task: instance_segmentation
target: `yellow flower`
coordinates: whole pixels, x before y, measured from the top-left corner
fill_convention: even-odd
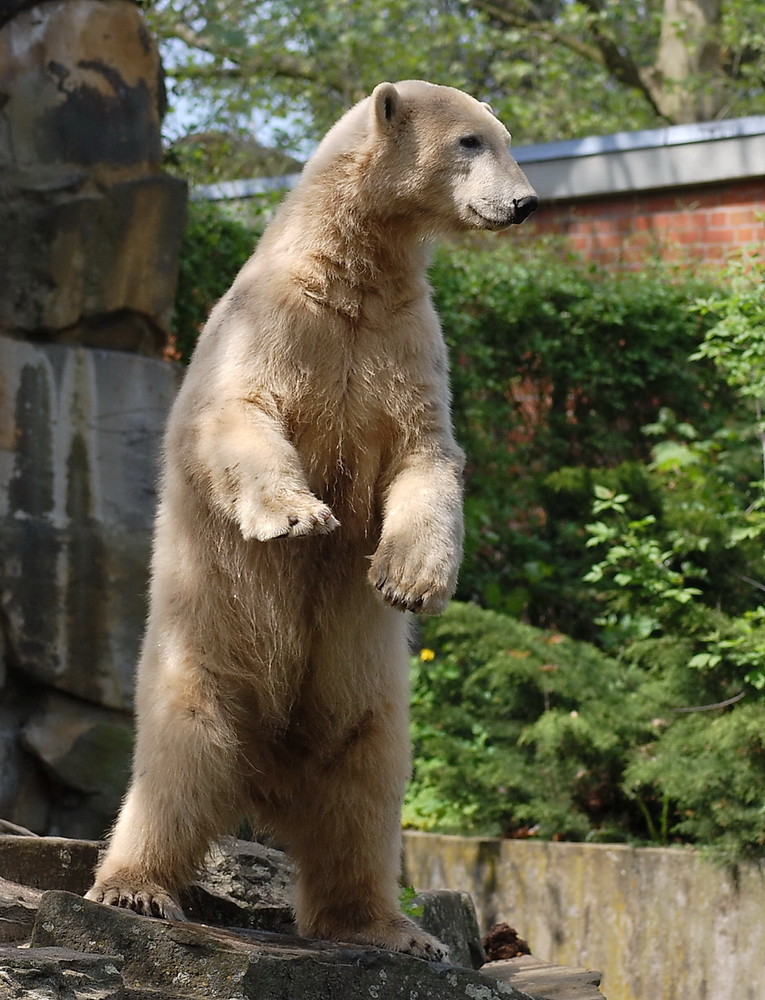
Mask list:
[[[431,661],[435,659],[435,653],[432,649],[424,648],[420,652],[420,659],[423,661]]]

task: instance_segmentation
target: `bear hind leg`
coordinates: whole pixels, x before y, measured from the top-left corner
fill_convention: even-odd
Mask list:
[[[295,815],[280,817],[280,833],[286,837],[297,868],[295,908],[299,932],[306,937],[363,943],[435,961],[446,961],[449,953],[444,945],[401,913],[399,877],[401,856],[400,805],[408,768],[408,745],[405,716],[396,727],[390,718],[374,718],[365,734],[338,759],[312,767]]]
[[[180,920],[185,919],[177,894],[194,876],[212,842],[236,822],[239,812],[236,807],[241,795],[235,784],[238,760],[235,737],[221,720],[198,711],[187,710],[179,713],[164,712],[143,721],[136,750],[134,777],[111,836],[106,854],[96,870],[95,883],[85,897],[98,902],[130,909],[145,915]]]

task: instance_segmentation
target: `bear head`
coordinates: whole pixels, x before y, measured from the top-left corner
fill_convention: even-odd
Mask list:
[[[524,221],[538,206],[538,197],[509,151],[510,135],[487,105],[456,89],[419,81],[379,84],[370,96],[350,110],[329,132],[308,164],[307,172],[347,172],[368,209],[379,218],[419,220],[423,230],[432,235],[472,229],[499,230]]]

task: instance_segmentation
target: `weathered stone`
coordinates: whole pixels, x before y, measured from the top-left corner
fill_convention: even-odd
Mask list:
[[[119,970],[122,961],[116,956],[95,955],[56,948],[22,949],[6,946],[0,948],[0,986],[4,1000],[90,1000],[124,1000],[123,980]]]
[[[30,6],[5,23],[0,31],[0,119],[0,169],[5,175],[14,170],[33,176],[61,175],[62,171],[142,170],[156,166],[161,159],[160,122],[166,100],[157,50],[134,3],[117,0],[56,0]]]
[[[22,747],[20,737],[21,729],[36,705],[40,696],[34,684],[18,683],[19,678],[10,668],[2,690],[0,710],[0,816],[6,820],[28,830],[46,830],[51,806],[51,798],[46,778],[35,758]],[[2,619],[2,609],[0,605],[0,623]],[[11,832],[0,828],[0,833]]]
[[[92,877],[101,844],[97,842],[51,837],[0,836],[0,870],[5,878],[15,883],[41,890],[59,889],[79,894],[84,893],[92,883]]]
[[[41,891],[0,878],[0,942],[11,942],[25,939],[30,936],[42,894]]]
[[[158,53],[135,3],[124,0],[54,0],[28,6],[0,24],[0,253],[3,277],[0,293],[0,332],[160,355],[166,342],[177,276],[177,260],[185,222],[186,184],[162,173],[160,124],[165,98]]]
[[[4,280],[0,289],[0,330],[27,337],[131,351],[159,357],[166,343],[177,278],[177,262],[186,216],[186,183],[166,175],[121,179],[94,189],[84,182],[41,198],[40,192],[22,188],[7,192],[0,205],[0,246],[13,249],[3,261]]]
[[[286,933],[292,928],[293,916],[290,902],[291,866],[284,853],[256,842],[225,838],[209,852],[199,878],[182,896],[183,909],[191,919],[222,926],[242,927]]]
[[[415,919],[425,930],[433,934],[448,946],[450,961],[455,965],[478,969],[485,963],[485,957],[474,905],[468,893],[450,890],[429,890],[417,894],[413,901],[414,905],[422,907],[423,913]]]
[[[96,706],[51,690],[45,697],[42,704],[23,728],[21,736],[24,746],[32,751],[58,781],[73,789],[86,793],[83,800],[93,817],[92,833],[95,837],[104,833],[118,809],[129,779],[133,740],[132,718],[126,714]]]
[[[62,947],[124,957],[123,977],[132,986],[193,993],[228,1000],[285,1000],[303,996],[318,1000],[336,1000],[340,996],[370,996],[378,1000],[412,1000],[415,996],[438,1000],[469,998],[476,1000],[522,1000],[526,995],[501,982],[484,977],[477,972],[426,962],[407,956],[366,947],[336,945],[250,930],[215,929],[196,924],[181,924],[141,917],[131,912],[102,906],[59,891],[44,894],[32,936],[32,947]]]
[[[132,701],[135,664],[146,611],[145,594],[155,500],[156,456],[166,415],[176,392],[177,373],[172,365],[127,354],[46,344],[38,346],[0,336],[0,611],[16,668],[46,684],[107,707],[128,710]]]

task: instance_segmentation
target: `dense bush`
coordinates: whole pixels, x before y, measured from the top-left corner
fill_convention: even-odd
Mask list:
[[[259,235],[258,230],[249,227],[227,215],[214,203],[192,201],[189,205],[189,217],[181,248],[178,284],[173,313],[171,353],[176,359],[188,362],[199,334],[213,306],[229,287],[239,270],[252,253]]]
[[[404,807],[404,822],[423,829],[492,835],[534,835],[564,839],[625,839],[640,822],[640,810],[620,788],[627,744],[651,735],[651,712],[645,720],[636,712],[632,687],[638,682],[639,672],[604,655],[591,645],[574,641],[559,633],[539,631],[508,616],[454,601],[441,617],[423,622],[420,654],[413,659],[412,727],[414,747],[414,774]]]
[[[593,646],[525,625],[506,615],[454,602],[441,617],[423,623],[420,653],[412,659],[412,730],[415,763],[403,813],[405,825],[430,831],[566,840],[691,843],[709,847],[730,860],[765,852],[765,707],[755,691],[731,707],[709,708],[709,701],[733,690],[730,676],[688,667],[693,643],[653,644],[648,662],[639,655],[615,660]]]
[[[624,786],[639,790],[654,827],[659,810],[674,815],[673,831],[702,843],[710,843],[731,857],[765,852],[765,612],[762,547],[765,530],[765,424],[765,260],[747,255],[722,274],[719,289],[698,304],[712,322],[694,358],[712,360],[734,392],[734,407],[714,435],[702,438],[693,427],[667,416],[648,430],[660,436],[647,472],[661,501],[655,513],[647,513],[629,496],[600,485],[594,510],[598,519],[589,525],[590,543],[600,557],[587,576],[600,592],[602,641],[620,650],[621,662],[639,668],[663,716],[658,739],[627,767]]]
[[[614,657],[522,626],[516,621],[472,607],[453,606],[441,620],[424,624],[421,655],[413,664],[415,768],[405,814],[408,823],[428,829],[568,838],[629,839],[700,844],[731,860],[765,854],[765,582],[762,578],[762,538],[765,531],[765,263],[751,255],[722,274],[718,289],[697,305],[708,321],[705,336],[681,371],[707,400],[710,387],[729,386],[725,407],[709,405],[696,425],[664,408],[643,430],[648,462],[633,461],[606,468],[589,458],[589,466],[564,467],[544,478],[564,521],[575,523],[587,493],[595,516],[586,527],[595,561],[587,575],[597,639]]]

